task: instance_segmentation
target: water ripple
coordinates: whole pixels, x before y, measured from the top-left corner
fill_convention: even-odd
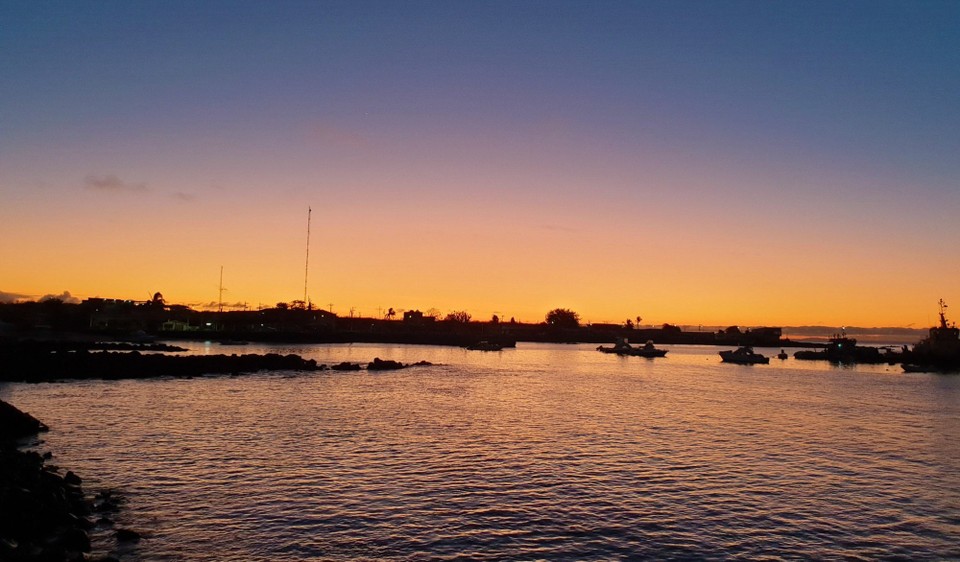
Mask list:
[[[712,349],[675,348],[664,361],[630,361],[598,354],[584,346],[529,346],[497,354],[476,354],[441,348],[357,345],[283,348],[329,363],[384,357],[409,362],[426,359],[443,366],[390,373],[316,373],[288,376],[266,373],[251,376],[4,386],[0,395],[45,420],[53,429],[45,438],[59,463],[85,475],[89,486],[124,489],[129,499],[118,523],[148,533],[135,548],[114,553],[123,560],[690,560],[764,559],[931,560],[960,559],[960,378],[894,375],[880,366],[839,370],[824,364],[743,368],[719,364]]]

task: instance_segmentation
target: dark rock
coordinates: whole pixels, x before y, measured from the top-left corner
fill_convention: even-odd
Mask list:
[[[89,537],[83,529],[75,528],[68,528],[61,532],[58,538],[58,542],[61,547],[68,551],[89,552],[91,548]]]
[[[94,525],[85,515],[90,505],[81,488],[82,479],[72,472],[62,476],[56,473],[56,467],[44,463],[50,454],[42,455],[35,451],[23,451],[16,448],[14,443],[0,439],[0,556],[0,560],[24,560],[37,561],[86,560],[83,554],[91,551],[90,539],[85,531]],[[34,419],[29,425],[36,430],[44,426]],[[0,423],[0,431],[6,435],[8,427]],[[2,409],[8,414],[16,409],[12,407]]]
[[[105,516],[101,516],[100,518],[95,521],[96,525],[109,527],[114,525],[114,521],[111,519]]]
[[[361,369],[361,365],[358,363],[342,362],[332,366],[331,369],[339,371],[358,371]]]
[[[63,477],[50,470],[42,470],[39,474],[39,479],[43,482],[47,483],[48,485],[61,488],[65,487],[66,484]]]
[[[119,505],[117,501],[110,499],[106,499],[94,504],[94,510],[99,513],[110,513],[119,511]]]
[[[137,532],[132,530],[120,528],[122,529],[116,529],[115,536],[118,542],[136,542],[141,539],[141,535]]]
[[[375,371],[386,370],[394,370],[401,369],[405,367],[402,363],[391,360],[382,360],[379,358],[375,358],[372,362],[368,364],[367,369]]]
[[[0,380],[35,382],[64,379],[88,379],[92,378],[113,380],[125,378],[148,378],[173,375],[186,378],[207,374],[221,374],[246,373],[264,370],[285,371],[313,371],[321,369],[315,360],[308,360],[293,354],[282,356],[278,354],[210,355],[197,355],[179,356],[163,354],[142,354],[137,351],[125,352],[104,351],[89,353],[52,353],[49,345],[35,342],[31,345],[21,343],[16,346],[0,344]]]
[[[48,428],[38,420],[32,416],[1,400],[0,401],[0,440],[6,441],[10,441],[37,434],[39,432],[48,430]]]

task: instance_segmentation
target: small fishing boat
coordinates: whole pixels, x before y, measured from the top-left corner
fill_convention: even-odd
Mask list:
[[[769,364],[769,358],[753,351],[752,347],[744,346],[734,350],[729,350],[718,352],[723,362],[748,365],[757,364]]]
[[[648,340],[643,347],[632,347],[625,338],[619,338],[613,347],[598,346],[596,350],[605,353],[611,353],[623,356],[636,356],[650,358],[663,357],[667,354],[668,350],[656,348],[652,340]]]
[[[650,358],[660,357],[664,357],[668,350],[656,348],[652,340],[648,340],[643,347],[633,349],[631,355]]]

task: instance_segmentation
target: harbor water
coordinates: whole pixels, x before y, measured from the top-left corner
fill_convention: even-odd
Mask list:
[[[771,359],[770,365],[742,366],[721,363],[715,347],[673,346],[662,360],[597,353],[594,345],[523,344],[498,352],[404,345],[251,345],[240,348],[196,342],[189,353],[296,353],[328,365],[346,361],[366,363],[376,357],[410,363],[425,360],[435,364],[385,372],[264,372],[250,375],[1,385],[0,397],[50,425],[39,449],[55,453],[52,462],[84,477],[85,490],[116,489],[126,498],[116,524],[143,533],[142,541],[112,552],[122,560],[601,560],[774,558],[960,560],[960,376],[902,373],[898,365],[838,366],[824,362]],[[770,357],[780,349],[757,349]]]

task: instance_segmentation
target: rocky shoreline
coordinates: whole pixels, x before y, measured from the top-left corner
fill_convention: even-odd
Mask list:
[[[186,377],[221,374],[240,374],[267,370],[280,371],[317,371],[329,368],[311,359],[306,359],[294,354],[281,355],[272,353],[262,354],[171,355],[164,353],[143,353],[138,349],[126,351],[107,351],[97,344],[87,347],[75,343],[67,344],[60,342],[0,343],[0,382],[47,382],[60,380],[109,379],[145,379],[165,376]],[[365,366],[368,371],[382,371],[429,365],[426,361],[410,364],[376,358]],[[342,363],[332,366],[333,370],[361,370],[361,364]]]
[[[122,498],[113,491],[104,490],[89,498],[83,489],[81,478],[68,470],[62,477],[58,467],[46,463],[53,455],[21,450],[18,446],[22,441],[48,429],[37,419],[0,400],[0,560],[14,562],[93,561],[108,562],[117,559],[109,555],[92,552],[89,533],[93,531],[112,534],[118,545],[139,541],[140,534],[132,530],[115,528],[110,515],[118,511]]]
[[[119,352],[109,351],[92,351],[86,348],[72,347],[65,349],[55,345],[0,345],[0,381],[15,382],[42,382],[58,380],[95,379],[142,379],[166,376],[193,377],[208,374],[235,374],[265,370],[289,370],[312,371],[323,369],[313,360],[306,360],[297,355],[264,354],[224,355],[171,355],[160,353],[142,353],[136,350]]]

